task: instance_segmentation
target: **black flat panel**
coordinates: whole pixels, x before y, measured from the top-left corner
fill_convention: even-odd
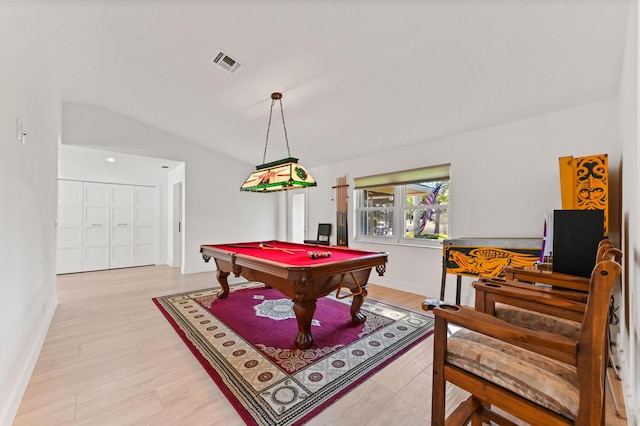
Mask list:
[[[604,238],[604,212],[600,210],[555,210],[553,222],[553,271],[585,277],[590,277],[595,264],[595,259],[599,242]]]

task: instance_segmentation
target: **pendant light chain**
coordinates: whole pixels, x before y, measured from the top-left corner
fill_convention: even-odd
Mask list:
[[[291,157],[287,131],[284,116],[283,108],[281,98],[282,95],[278,93],[274,93],[272,96],[272,100],[271,104],[267,131],[266,135],[265,146],[263,156],[263,164],[266,164],[266,156],[268,144],[270,129],[272,118],[273,107],[276,101],[279,100],[282,120],[283,125],[286,144],[288,155],[288,157]]]
[[[287,148],[288,153],[288,157],[291,157],[288,139],[287,130],[284,117],[282,102],[281,98],[280,101],[280,105],[282,121],[284,130],[284,134]]]
[[[275,102],[275,99],[272,99],[270,111],[266,136],[265,145],[264,151],[262,164],[265,164],[268,141],[271,123],[273,106]]]

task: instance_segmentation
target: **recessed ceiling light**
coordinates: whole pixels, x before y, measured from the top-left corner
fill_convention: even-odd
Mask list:
[[[115,159],[111,157],[109,157],[105,160],[108,162],[115,162]]]

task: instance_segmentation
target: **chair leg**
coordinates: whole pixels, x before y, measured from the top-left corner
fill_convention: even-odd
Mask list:
[[[611,338],[611,331],[612,330],[608,329],[608,332],[607,337],[608,335],[609,362],[614,372],[616,379],[620,379],[620,376],[618,368],[613,357],[613,353],[614,349],[613,346],[613,342]]]
[[[482,415],[477,412],[472,416],[471,422],[471,426],[482,426],[483,424],[483,419]]]
[[[606,378],[607,382],[611,395],[612,400],[614,407],[615,413],[617,417],[621,417],[619,406],[616,398],[614,389],[611,380],[611,376],[608,374],[606,374]]]
[[[481,426],[483,422],[483,415],[482,404],[472,396],[470,396],[457,407],[446,420],[446,424],[457,425],[467,425],[470,421],[472,426]]]
[[[445,410],[446,382],[444,374],[444,363],[446,355],[447,325],[445,320],[436,316],[434,328],[434,349],[433,366],[432,389],[432,426],[442,426],[445,422]]]
[[[608,362],[611,366],[616,378],[619,379],[619,373],[613,357],[613,349],[611,337],[611,332],[610,328],[607,328],[607,336]],[[610,375],[608,369],[606,369],[605,372],[607,384],[610,390],[612,400],[614,407],[615,413],[617,417],[621,417],[619,406],[616,398]]]

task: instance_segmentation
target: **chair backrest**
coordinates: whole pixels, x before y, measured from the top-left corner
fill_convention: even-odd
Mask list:
[[[329,223],[320,223],[318,226],[317,242],[318,240],[320,244],[324,244],[329,245],[332,225]]]
[[[596,257],[596,263],[603,259],[605,254],[607,250],[611,248],[615,248],[612,242],[608,239],[602,239],[598,245],[598,247]],[[616,261],[620,262],[620,258],[617,258]]]
[[[546,271],[517,267],[507,266],[503,268],[503,276],[504,280],[517,281],[534,282],[552,285],[554,288],[570,290],[576,290],[580,292],[588,293],[590,282],[589,278],[551,271]],[[614,247],[612,242],[608,239],[602,239],[598,245],[594,266],[602,259],[607,250]],[[615,259],[619,262],[621,259]]]

